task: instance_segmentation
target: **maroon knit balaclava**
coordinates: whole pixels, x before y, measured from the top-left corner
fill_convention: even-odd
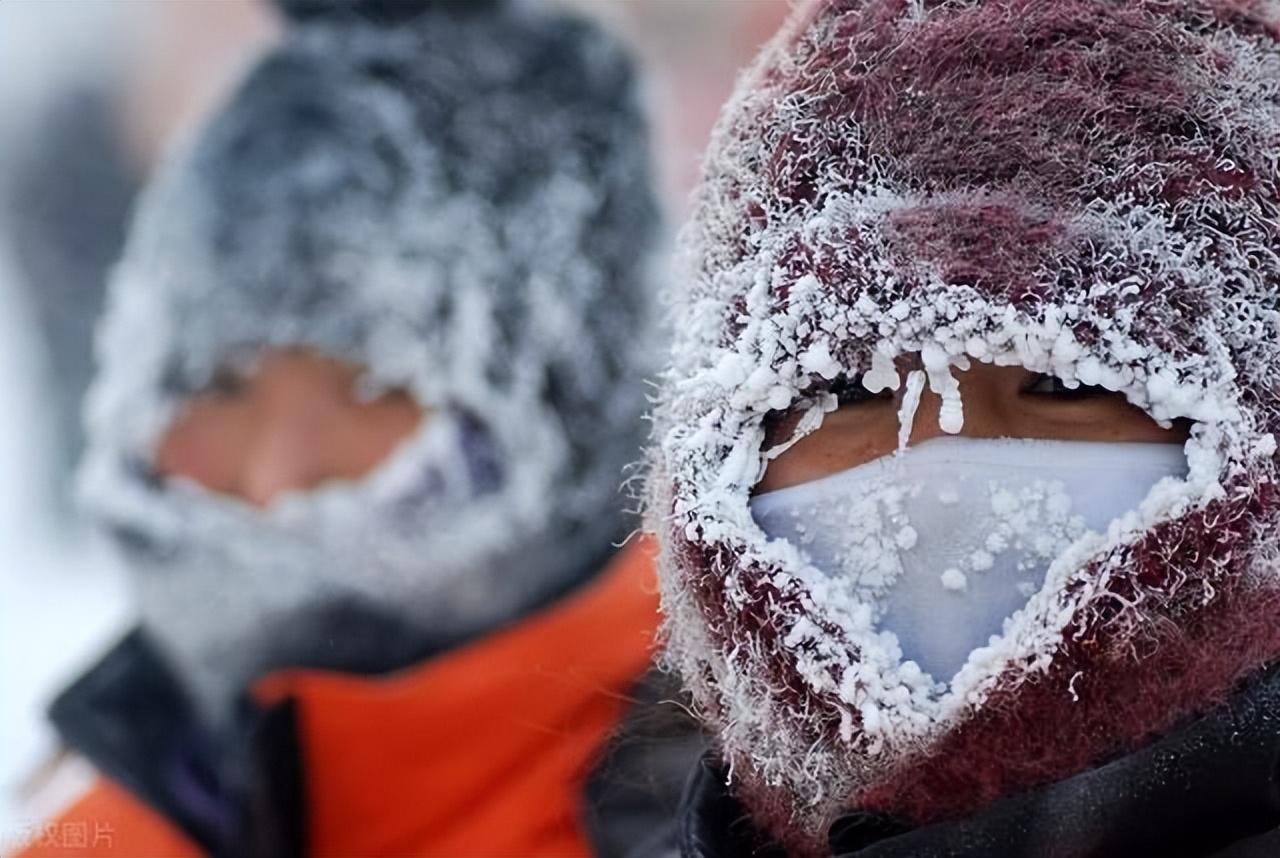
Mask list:
[[[765,826],[797,853],[820,852],[829,821],[848,806],[881,810],[917,824],[964,813],[1004,793],[1073,774],[1134,747],[1220,700],[1242,676],[1280,655],[1280,502],[1274,434],[1280,426],[1280,7],[1264,0],[824,0],[802,6],[743,78],[717,126],[682,247],[684,269],[674,296],[675,344],[656,408],[649,519],[661,542],[661,576],[670,655],[719,740],[736,792]],[[1009,365],[1118,391],[1159,421],[1191,421],[1187,478],[1167,480],[1106,532],[1086,534],[1054,562],[1042,587],[955,676],[931,682],[887,640],[848,585],[813,568],[795,545],[766,538],[747,508],[783,416],[810,432],[832,407],[834,384],[888,368],[904,354],[920,354],[936,390],[947,393],[951,369],[967,360]]]

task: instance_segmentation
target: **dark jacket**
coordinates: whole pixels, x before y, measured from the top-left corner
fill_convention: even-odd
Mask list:
[[[834,823],[827,835],[834,857],[855,858],[1277,858],[1280,854],[1280,668],[1271,668],[1250,680],[1231,700],[1144,749],[1068,779],[998,801],[970,817],[912,829],[884,816],[853,811]],[[723,770],[705,757],[688,783],[675,836],[678,854],[686,858],[781,858],[785,853],[761,834],[727,786]]]

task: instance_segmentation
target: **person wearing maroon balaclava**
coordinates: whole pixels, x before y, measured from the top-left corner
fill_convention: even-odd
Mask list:
[[[1280,812],[1280,677],[1280,520],[1275,433],[1280,427],[1280,15],[1273,3],[1073,0],[820,0],[802,5],[742,79],[716,128],[683,242],[683,271],[674,293],[675,341],[656,405],[648,515],[658,540],[669,655],[718,740],[687,791],[678,844],[685,855],[1054,856],[1276,854]]]
[[[675,752],[669,770],[627,746],[686,726],[651,710],[663,691],[650,672],[658,613],[650,556],[641,545],[619,549],[634,524],[618,492],[624,469],[640,455],[649,364],[653,271],[662,239],[637,69],[620,43],[590,21],[543,4],[489,0],[277,0],[282,36],[256,59],[216,111],[170,155],[145,188],[108,293],[89,398],[81,498],[123,561],[138,622],[52,701],[48,716],[79,777],[38,813],[57,813],[33,831],[25,856],[550,856],[620,855],[651,817],[668,817],[688,761]]]

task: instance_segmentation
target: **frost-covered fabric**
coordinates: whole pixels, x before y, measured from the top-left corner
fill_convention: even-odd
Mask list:
[[[834,814],[852,804],[921,822],[964,812],[1004,793],[1082,770],[1217,701],[1241,676],[1280,654],[1280,505],[1274,432],[1280,427],[1280,203],[1280,10],[1274,2],[1167,0],[824,0],[803,5],[741,80],[716,129],[682,245],[682,275],[674,294],[675,344],[656,409],[649,515],[661,541],[661,576],[671,656],[718,737],[741,796],[796,852],[819,852]],[[926,382],[943,398],[942,428],[961,430],[964,409],[952,369],[973,361],[1012,365],[1118,391],[1159,421],[1192,420],[1186,479],[1161,482],[1136,510],[1071,542],[995,643],[976,649],[958,672],[935,685],[881,636],[848,580],[823,576],[790,541],[768,540],[749,514],[749,496],[788,424],[810,432],[835,405],[833,387],[859,377],[873,391],[896,382],[894,358],[919,353],[923,368],[907,398]]]
[[[617,490],[639,446],[657,209],[650,187],[646,132],[630,63],[619,47],[592,25],[530,4],[384,3],[282,3],[298,17],[279,43],[252,68],[228,104],[169,162],[146,193],[112,286],[99,343],[100,372],[88,406],[91,447],[81,475],[85,498],[130,551],[144,621],[210,700],[220,700],[282,652],[304,652],[326,664],[359,641],[335,617],[336,604],[383,617],[382,638],[398,625],[455,641],[510,619],[583,577],[627,530]],[[151,475],[153,447],[183,401],[207,385],[219,369],[282,347],[307,347],[367,369],[367,392],[402,386],[429,412],[421,431],[366,481],[282,499],[261,515],[236,501]]]

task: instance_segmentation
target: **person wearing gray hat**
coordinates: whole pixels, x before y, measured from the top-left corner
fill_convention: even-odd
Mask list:
[[[628,57],[588,22],[521,2],[280,0],[290,26],[211,121],[164,167],[145,193],[111,286],[88,408],[88,451],[80,473],[83,500],[119,546],[132,574],[140,625],[53,704],[52,716],[67,744],[93,762],[104,779],[78,811],[115,796],[115,847],[201,854],[585,854],[594,847],[582,807],[587,774],[626,717],[625,699],[648,672],[657,610],[650,559],[639,549],[615,550],[631,529],[618,488],[642,441],[654,263],[661,237],[642,114]]]

